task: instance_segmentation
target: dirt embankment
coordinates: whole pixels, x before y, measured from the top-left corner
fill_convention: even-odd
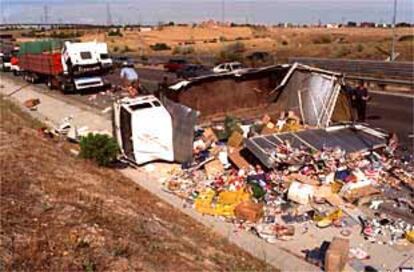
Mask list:
[[[68,143],[45,137],[35,129],[40,125],[11,104],[0,97],[1,116],[0,137],[1,194],[0,270],[9,271],[153,271],[256,270],[269,270],[267,266],[185,215],[174,209],[121,175],[115,170],[99,168],[93,164],[75,157],[70,152],[71,147]]]

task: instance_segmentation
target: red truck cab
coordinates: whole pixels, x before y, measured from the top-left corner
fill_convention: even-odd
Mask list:
[[[164,69],[169,72],[176,72],[179,70],[184,68],[187,63],[188,62],[184,59],[171,59],[165,64],[164,65]]]

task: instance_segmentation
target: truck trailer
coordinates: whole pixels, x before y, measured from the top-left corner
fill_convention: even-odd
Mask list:
[[[104,81],[102,77],[111,69],[112,63],[111,59],[108,59],[108,51],[105,43],[93,42],[71,42],[67,41],[63,43],[57,40],[45,40],[26,43],[21,45],[18,58],[20,71],[26,81],[33,83],[40,82],[45,82],[50,89],[58,88],[65,92],[80,91],[93,88],[102,88],[108,85]]]

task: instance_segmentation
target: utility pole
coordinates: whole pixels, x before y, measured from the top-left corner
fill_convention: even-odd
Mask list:
[[[221,4],[222,13],[221,11],[222,15],[222,21],[221,19],[223,25],[225,22],[225,0],[222,0],[222,6]]]
[[[112,23],[112,18],[110,6],[109,2],[107,3],[106,4],[106,16],[107,22],[106,22],[108,26],[112,26],[113,22]]]
[[[395,49],[396,39],[396,25],[397,7],[397,0],[394,0],[394,10],[393,15],[392,30],[393,28],[392,35],[393,35],[392,42],[392,47],[391,52],[390,61],[394,61],[395,60],[397,56],[396,55]]]
[[[44,23],[47,24],[48,24],[48,19],[49,21],[48,14],[48,6],[46,5],[44,5]]]
[[[1,16],[2,24],[6,24],[6,22],[4,12],[4,1],[1,1],[0,4],[0,8]]]

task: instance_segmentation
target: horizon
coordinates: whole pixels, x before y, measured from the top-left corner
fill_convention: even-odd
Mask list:
[[[149,3],[144,1],[122,0],[111,1],[81,0],[0,0],[1,18],[2,23],[14,23],[87,24],[106,25],[109,21],[116,25],[136,24],[149,25],[155,25],[161,22],[166,23],[170,21],[177,23],[197,23],[209,20],[231,22],[239,24],[258,24],[273,25],[281,23],[304,24],[320,24],[339,23],[345,24],[349,21],[358,22],[369,22],[389,24],[392,22],[393,8],[393,1],[385,0],[350,0],[345,3],[341,1],[315,0],[276,0],[272,1],[266,0],[251,1],[245,0],[206,0],[202,1],[182,0],[154,0]],[[414,11],[413,0],[399,0],[397,10],[397,22],[414,23]]]

